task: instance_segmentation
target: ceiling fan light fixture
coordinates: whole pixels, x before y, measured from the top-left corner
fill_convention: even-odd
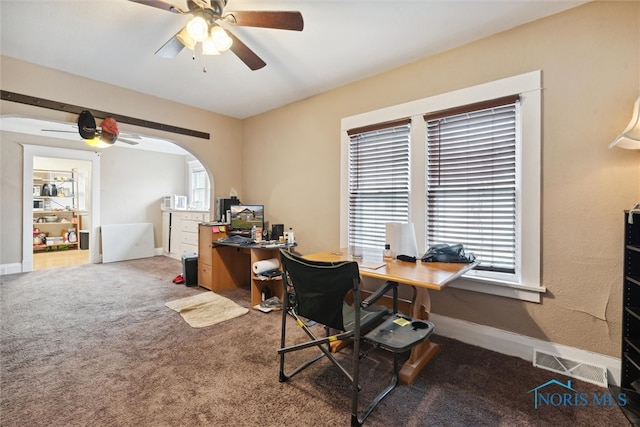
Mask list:
[[[203,55],[220,55],[220,53],[217,48],[215,42],[212,37],[207,37],[202,43],[202,51]]]
[[[99,136],[93,137],[95,138],[85,140],[86,144],[89,146],[96,148],[107,148],[113,146],[112,142],[111,144],[104,140]]]
[[[186,27],[185,26],[176,36],[176,38],[186,47],[191,50],[194,50],[197,42],[190,36],[188,32]]]
[[[186,28],[188,33],[191,38],[197,42],[202,42],[207,38],[209,30],[207,29],[209,28],[206,20],[200,16],[196,16],[187,24]]]
[[[214,26],[211,30],[211,37],[213,40],[218,51],[221,52],[229,49],[233,43],[233,39],[228,35],[224,29],[218,26]]]

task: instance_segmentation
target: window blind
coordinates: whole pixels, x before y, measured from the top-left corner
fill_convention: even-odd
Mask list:
[[[410,120],[406,120],[361,128],[348,131],[350,139],[348,239],[350,245],[383,249],[385,242],[385,222],[409,222],[409,196],[410,192],[409,165]]]
[[[426,228],[428,244],[447,243],[463,243],[467,252],[473,252],[481,262],[479,269],[510,273],[515,273],[516,255],[516,155],[517,97],[511,97],[486,104],[468,106],[464,109],[425,116],[427,127],[427,166]]]

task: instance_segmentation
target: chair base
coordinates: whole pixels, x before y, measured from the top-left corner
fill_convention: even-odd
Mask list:
[[[377,406],[398,384],[398,353],[393,353],[393,374],[389,385],[378,394],[369,404],[360,417],[358,414],[358,401],[357,396],[352,403],[353,407],[352,406],[351,426],[362,426],[365,420]]]
[[[353,408],[352,412],[351,421],[351,426],[361,426],[369,415],[376,407],[399,383],[399,354],[407,351],[427,340],[434,331],[435,327],[432,323],[409,317],[398,313],[394,313],[382,323],[368,333],[363,337],[363,341],[372,344],[373,346],[393,353],[393,373],[391,381],[388,386],[377,395],[371,402],[361,416],[358,415],[358,407],[357,396],[354,396]]]

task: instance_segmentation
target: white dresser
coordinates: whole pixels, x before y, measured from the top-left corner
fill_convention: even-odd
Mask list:
[[[204,222],[210,222],[210,215],[209,211],[177,210],[171,211],[163,211],[162,240],[163,253],[166,255],[176,259],[181,259],[183,254],[198,254],[198,224]]]

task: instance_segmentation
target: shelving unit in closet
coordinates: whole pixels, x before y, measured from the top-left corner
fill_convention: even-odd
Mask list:
[[[76,169],[65,170],[33,169],[33,252],[78,248],[79,238],[79,230],[81,226],[81,217],[78,210],[78,175]]]

